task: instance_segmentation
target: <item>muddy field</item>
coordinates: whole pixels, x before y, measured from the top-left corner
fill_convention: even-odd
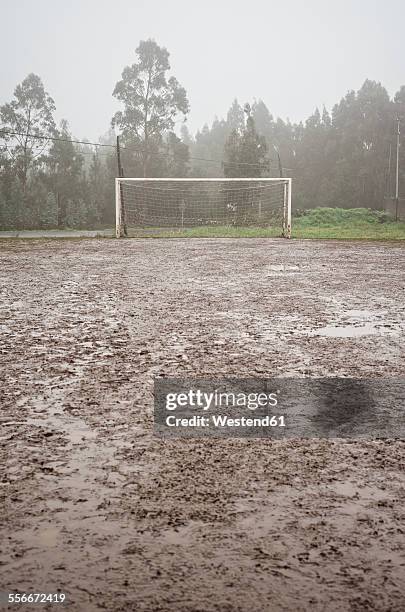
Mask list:
[[[0,591],[65,592],[72,611],[110,610],[159,612],[366,611],[402,612],[405,608],[405,445],[404,441],[306,440],[161,440],[153,435],[152,381],[157,375],[308,376],[393,376],[405,374],[405,247],[399,244],[265,240],[261,239],[129,240],[8,240],[0,243],[1,388]]]

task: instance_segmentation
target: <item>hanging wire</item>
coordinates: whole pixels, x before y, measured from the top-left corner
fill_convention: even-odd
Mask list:
[[[48,135],[29,134],[1,129],[0,130],[0,134],[10,136],[20,136],[42,140],[58,142],[62,142],[99,147],[106,147],[116,150],[116,145],[101,143],[93,143],[93,142],[47,136]],[[222,168],[224,164],[231,166],[235,166],[239,167],[244,166],[248,166],[262,168],[268,167],[268,164],[264,163],[238,162],[225,162],[219,160],[190,156],[187,161],[199,161],[209,163],[214,163],[220,165]],[[152,157],[156,157],[160,156],[167,157],[175,157],[172,153],[154,152],[140,147],[130,146],[129,145],[121,147],[122,150],[135,151],[142,154],[146,154]],[[85,152],[81,151],[82,154],[95,154],[92,152]],[[288,168],[283,168],[287,170],[292,170]]]

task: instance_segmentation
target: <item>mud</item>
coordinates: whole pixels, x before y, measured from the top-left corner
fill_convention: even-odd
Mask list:
[[[405,609],[405,442],[390,440],[160,440],[152,434],[152,382],[156,375],[325,376],[387,377],[404,375],[405,299],[405,248],[399,244],[232,239],[198,240],[99,240],[4,241],[0,244],[1,476],[0,589],[24,592],[66,592],[69,611],[135,610],[159,612],[370,611],[398,612]]]

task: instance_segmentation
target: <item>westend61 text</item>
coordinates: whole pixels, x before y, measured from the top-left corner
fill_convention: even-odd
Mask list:
[[[195,415],[191,417],[177,417],[171,415],[166,418],[166,425],[170,427],[209,427],[211,424],[215,427],[285,427],[285,419],[284,415],[267,415],[263,417],[247,417],[243,416],[239,418],[233,418],[222,415],[200,416]]]

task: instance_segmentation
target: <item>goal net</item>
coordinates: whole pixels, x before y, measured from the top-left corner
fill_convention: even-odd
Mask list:
[[[241,179],[237,178],[217,179],[116,178],[116,236],[133,235],[154,235],[170,230],[184,230],[188,228],[209,227],[213,228],[247,226],[273,228],[282,236],[291,237],[291,178],[281,178]]]

